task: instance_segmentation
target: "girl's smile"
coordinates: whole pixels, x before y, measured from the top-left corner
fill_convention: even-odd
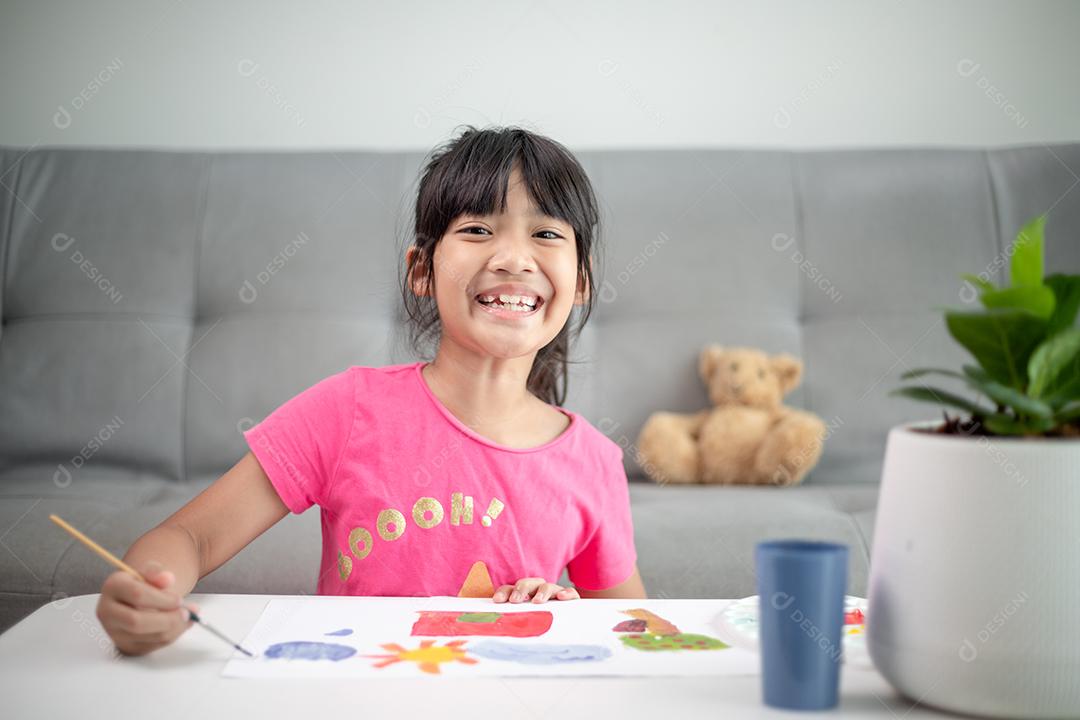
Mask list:
[[[486,289],[476,295],[474,299],[483,309],[487,313],[496,318],[518,321],[535,316],[546,302],[543,294],[531,288],[527,285],[514,283],[503,283]]]

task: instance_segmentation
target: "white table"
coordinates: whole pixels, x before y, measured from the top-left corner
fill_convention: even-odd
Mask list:
[[[675,678],[473,678],[448,682],[431,678],[366,680],[292,679],[285,681],[224,678],[220,674],[233,649],[204,629],[193,625],[173,645],[138,658],[118,656],[95,615],[98,594],[63,598],[44,606],[0,636],[0,716],[7,718],[105,718],[152,717],[158,720],[213,717],[256,718],[334,717],[455,718],[614,718],[712,718],[805,717],[807,713],[775,710],[762,704],[760,676]],[[840,705],[830,713],[850,717],[909,718],[957,717],[915,704],[898,695],[876,671],[843,666]],[[273,595],[190,594],[206,619],[227,635],[241,642],[261,613]],[[716,600],[718,613],[729,600]]]

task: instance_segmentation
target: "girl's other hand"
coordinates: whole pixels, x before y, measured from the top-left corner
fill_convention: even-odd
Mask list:
[[[531,597],[533,603],[542,603],[550,599],[562,600],[581,599],[575,588],[566,587],[553,583],[546,582],[544,578],[523,578],[513,585],[503,585],[497,589],[492,598],[495,603],[508,601],[512,603],[528,601]]]
[[[175,582],[175,575],[152,560],[139,570],[149,583],[144,583],[125,571],[112,572],[104,581],[97,607],[97,617],[121,654],[134,656],[143,655],[171,643],[193,624],[179,596],[172,587]],[[193,610],[198,611],[198,607],[190,603]]]

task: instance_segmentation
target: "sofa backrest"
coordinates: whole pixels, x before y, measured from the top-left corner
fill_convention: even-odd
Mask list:
[[[398,270],[423,152],[174,152],[108,149],[0,148],[0,469],[30,463],[129,467],[181,482],[223,472],[246,451],[240,431],[307,386],[350,365],[380,365],[417,360],[405,345]],[[653,410],[698,411],[708,402],[697,372],[697,353],[706,344],[748,345],[795,354],[805,362],[804,382],[786,401],[819,414],[830,428],[823,459],[806,482],[877,482],[887,429],[898,422],[941,415],[934,407],[885,396],[908,367],[958,365],[966,354],[949,339],[936,305],[961,306],[975,301],[959,274],[984,272],[996,283],[1007,277],[1008,246],[1025,220],[1047,210],[1047,270],[1080,272],[1080,144],[1016,148],[807,151],[652,150],[579,152],[604,208],[596,309],[576,347],[567,404],[625,447],[628,473],[640,478],[633,451],[637,431]]]

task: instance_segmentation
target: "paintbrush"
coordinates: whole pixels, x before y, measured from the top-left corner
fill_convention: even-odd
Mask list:
[[[150,584],[148,580],[140,573],[76,529],[55,514],[50,514],[49,518],[111,564],[123,571],[127,572],[143,582]],[[194,611],[185,606],[192,620],[241,652],[253,658],[253,654],[236,643],[200,618]]]

